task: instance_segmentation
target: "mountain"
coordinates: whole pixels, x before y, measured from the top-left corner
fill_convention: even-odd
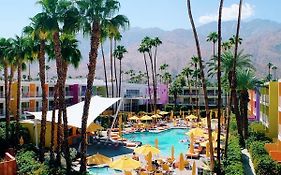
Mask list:
[[[138,52],[137,50],[142,39],[146,36],[154,37],[158,36],[162,41],[163,44],[158,48],[158,65],[165,63],[169,64],[169,71],[173,74],[177,74],[185,66],[190,62],[190,58],[194,55],[196,55],[196,50],[192,30],[178,29],[170,31],[165,31],[158,28],[131,28],[131,29],[122,33],[123,38],[120,44],[125,45],[128,51],[122,62],[123,70],[126,71],[131,69],[144,71],[143,55]],[[281,68],[281,24],[273,21],[258,19],[246,22],[242,22],[241,27],[241,36],[243,39],[240,49],[244,49],[244,53],[251,54],[253,63],[257,69],[257,75],[260,77],[265,77],[267,73],[266,63],[271,62],[279,68]],[[217,24],[214,22],[198,27],[198,32],[200,40],[203,59],[208,60],[212,53],[212,44],[205,41],[207,36],[210,32],[216,31]],[[77,35],[80,42],[80,47],[83,57],[83,59],[77,71],[72,68],[69,69],[69,75],[73,77],[80,76],[86,76],[88,71],[87,69],[89,46],[89,39],[85,38],[81,35]],[[231,37],[236,31],[236,21],[230,21],[222,23],[222,37],[224,41]],[[103,78],[103,71],[101,55],[99,55],[97,66],[97,78]],[[109,44],[107,41],[104,45],[108,69],[109,67]],[[49,72],[50,76],[53,76],[55,72],[54,63],[50,63],[52,68]],[[33,64],[32,69],[36,72],[38,65]],[[280,76],[281,74],[279,73],[276,75]]]

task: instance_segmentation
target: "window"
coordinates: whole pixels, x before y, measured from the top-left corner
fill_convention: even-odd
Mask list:
[[[140,96],[140,91],[139,90],[127,89],[126,92],[125,97],[136,97]]]

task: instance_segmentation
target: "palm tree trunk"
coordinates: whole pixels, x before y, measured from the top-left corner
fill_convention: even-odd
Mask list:
[[[58,107],[58,90],[57,85],[55,85],[54,90],[54,102],[52,112],[51,130],[51,135],[54,136],[55,134],[55,122],[56,110]],[[51,137],[50,155],[50,160],[51,164],[54,163],[55,159],[54,156],[54,143],[55,143],[54,141],[55,137]],[[58,124],[57,126],[57,131],[58,129]]]
[[[151,66],[152,77],[153,85],[153,108],[154,114],[156,113],[157,103],[157,94],[156,89],[155,85],[156,87],[155,79],[154,68],[152,56],[151,51],[147,52],[149,53],[149,55]]]
[[[241,103],[240,101],[241,105],[240,103],[241,107],[240,106],[241,110],[242,111],[244,112],[240,114],[243,116],[243,122],[244,138],[247,139],[248,137],[248,109],[249,95],[247,90],[242,90],[241,93]]]
[[[198,118],[197,117],[198,122],[200,120],[199,109],[199,88],[198,85],[199,87],[198,83],[199,85],[198,80],[197,69],[198,71],[197,67],[197,63],[195,63],[196,78],[196,114]]]
[[[204,67],[202,61],[200,46],[200,45],[196,29],[193,19],[192,15],[191,8],[190,0],[187,0],[188,13],[194,36],[195,42],[196,42],[197,54],[198,54],[200,71],[202,84],[203,88],[203,92],[204,96],[205,106],[207,121],[208,132],[210,149],[210,167],[211,171],[213,171],[214,165],[214,155],[213,151],[212,134],[211,125],[211,121],[208,104],[208,99],[206,86],[206,82],[204,74]]]
[[[245,142],[243,136],[243,132],[241,124],[241,116],[239,111],[237,95],[236,89],[237,87],[236,68],[236,64],[238,52],[238,41],[240,28],[241,16],[242,6],[243,0],[240,0],[239,7],[238,19],[237,24],[236,36],[235,40],[234,57],[233,63],[232,74],[231,89],[233,97],[234,109],[236,117],[237,122],[238,134],[239,132],[241,146],[243,147],[245,146]]]
[[[112,37],[110,40],[110,63],[111,77],[111,89],[112,87],[111,92],[112,93],[111,97],[114,97],[114,84],[113,83],[114,79],[114,75],[112,74],[114,74],[113,69],[113,61],[112,46]]]
[[[109,97],[108,86],[107,76],[106,65],[105,56],[103,47],[103,43],[101,43],[101,50],[103,61],[104,74],[105,78],[106,92],[106,97]]]
[[[221,160],[220,156],[221,152],[220,147],[220,143],[221,125],[221,92],[222,94],[221,87],[221,47],[218,47],[218,68],[217,72],[218,90],[218,99],[217,103],[218,113],[218,127],[217,144],[217,152],[218,168],[218,172],[216,173],[220,174],[221,172]],[[224,0],[221,0],[220,3],[219,9],[218,26],[218,46],[222,45],[221,44],[221,28],[222,12]],[[215,52],[214,55],[215,57]],[[214,45],[215,46],[215,42]],[[215,47],[213,48],[215,49]]]
[[[5,88],[4,86],[5,90],[5,111],[6,127],[6,138],[7,142],[9,140],[10,124],[10,112],[9,108],[10,104],[9,94],[8,85],[8,66],[6,63],[4,66],[4,78]]]
[[[150,103],[151,104],[152,100],[151,92],[150,87],[150,80],[149,75],[147,62],[146,58],[145,53],[143,53],[144,55],[144,60],[146,72],[147,78],[148,87],[148,91]],[[152,110],[152,106],[151,106],[151,110]]]
[[[156,45],[155,49],[154,58],[154,69],[155,83],[155,90],[154,90],[156,93],[155,94],[156,104],[155,104],[157,108],[157,100],[158,102],[157,97],[157,91],[158,86],[157,83],[158,85],[157,80],[157,50],[158,50]],[[155,112],[156,114],[156,110],[155,108]]]
[[[120,62],[119,67],[119,98],[121,95],[121,90],[122,76],[122,68],[121,70],[122,66],[121,68],[122,64],[122,60],[121,62],[122,59],[120,59],[120,60],[119,64]]]
[[[81,129],[82,138],[81,147],[81,161],[80,172],[82,173],[86,173],[86,153],[85,155],[86,149],[86,132],[88,116],[90,102],[91,100],[92,90],[92,86],[94,79],[95,74],[96,66],[100,37],[100,27],[98,22],[94,22],[92,26],[91,37],[91,47],[89,55],[89,59],[88,70],[89,70],[87,78],[87,86],[86,90],[84,106],[83,111]]]
[[[225,160],[227,157],[228,144],[229,136],[229,127],[231,119],[230,113],[231,114],[232,98],[232,93],[229,97],[228,104],[227,117],[226,134],[225,149],[225,155],[224,153]]]
[[[15,143],[18,143],[19,139],[19,121],[21,114],[21,78],[22,68],[22,64],[19,60],[17,74],[18,74],[17,77],[18,75],[17,80],[18,78],[17,83],[17,107],[15,119],[16,121],[16,128],[15,130],[16,134],[16,138],[17,142]]]
[[[15,66],[11,65],[10,70],[10,74],[9,78],[7,77],[9,79],[8,86],[8,91],[6,91],[7,93],[6,109],[6,118],[7,116],[10,122],[10,109],[11,93],[11,88],[13,80],[14,74],[14,67]]]
[[[40,135],[39,152],[39,160],[42,162],[44,162],[45,144],[46,123],[46,117],[48,104],[47,97],[47,93],[45,83],[45,41],[43,40],[40,41],[39,60],[39,73],[41,86],[42,92],[42,109],[41,128]]]
[[[191,83],[189,79],[189,77],[187,77],[188,79],[189,93],[189,99],[191,106],[191,111],[193,111],[193,106],[192,97],[191,92],[192,94],[191,87]]]
[[[117,71],[116,58],[113,54],[114,68],[114,75],[115,79],[114,77],[115,81],[116,91],[116,97],[119,93],[118,92],[118,84]],[[116,40],[114,40],[114,51],[116,48]],[[116,110],[117,108],[117,103],[116,105]]]

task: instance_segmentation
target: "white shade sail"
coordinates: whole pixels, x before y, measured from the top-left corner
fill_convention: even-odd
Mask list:
[[[104,111],[115,103],[121,99],[122,98],[106,98],[98,96],[95,96],[91,98],[91,103],[90,103],[88,119],[87,123],[87,127]],[[67,111],[68,125],[76,127],[81,128],[82,117],[84,104],[84,101],[81,102],[76,104],[72,106],[66,107]],[[35,116],[35,119],[41,120],[42,116],[42,112],[26,112]],[[51,121],[52,119],[52,111],[47,111],[47,121]],[[56,119],[55,119],[57,123],[57,120],[58,110],[56,110]]]

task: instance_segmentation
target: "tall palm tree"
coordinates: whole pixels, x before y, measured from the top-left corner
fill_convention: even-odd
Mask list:
[[[227,51],[227,50],[231,49],[232,45],[230,41],[229,40],[224,42],[221,44],[221,46],[223,50],[223,51]]]
[[[150,85],[150,79],[148,70],[148,66],[147,62],[146,53],[147,52],[149,51],[148,47],[144,41],[145,40],[143,40],[140,45],[138,49],[139,52],[142,53],[143,53],[143,57],[145,66],[147,81],[148,87],[148,91],[150,103],[151,103],[152,99]]]
[[[198,122],[199,120],[199,109],[200,111],[199,104],[199,90],[198,79],[200,72],[200,70],[198,68],[199,58],[195,56],[194,56],[190,59],[192,60],[191,65],[195,66],[194,67],[193,76],[193,78],[195,78],[196,95],[196,114],[198,118]]]
[[[166,69],[170,66],[168,64],[164,63],[165,64],[161,64],[159,68],[160,73],[161,72],[160,78],[160,82],[161,84],[162,80],[164,73],[168,70]]]
[[[117,0],[98,0],[94,1],[90,0],[78,0],[77,3],[79,7],[81,16],[82,16],[84,21],[83,30],[84,33],[90,33],[91,39],[90,43],[91,47],[89,55],[89,61],[88,68],[89,70],[87,78],[87,86],[86,90],[84,106],[83,111],[81,128],[82,128],[81,132],[82,136],[81,149],[81,161],[80,172],[85,173],[86,171],[86,156],[85,152],[86,148],[86,130],[88,117],[89,107],[92,93],[92,87],[95,75],[97,57],[98,53],[98,48],[100,43],[100,39],[102,26],[106,26],[112,18],[119,18],[119,16],[123,16],[125,19],[125,16],[121,15],[115,15],[119,12],[120,4]]]
[[[9,65],[11,62],[11,60],[7,52],[8,52],[8,50],[11,46],[11,39],[0,38],[0,63],[4,69],[4,81],[5,101],[5,111],[6,129],[6,140],[9,140],[10,122],[10,107],[9,109],[10,103],[10,90],[8,82],[8,71]]]
[[[241,125],[241,115],[239,111],[237,95],[236,89],[237,87],[236,68],[236,64],[237,60],[238,52],[239,36],[241,19],[242,6],[243,0],[240,0],[239,7],[238,18],[237,22],[237,26],[235,38],[234,56],[233,63],[232,71],[231,86],[231,95],[233,100],[234,108],[234,112],[236,117],[237,127],[240,139],[240,142],[243,147],[245,146],[245,143],[243,135],[243,131]]]
[[[110,97],[109,96],[108,81],[106,67],[106,63],[103,44],[104,43],[106,39],[108,34],[107,33],[106,29],[102,29],[101,32],[100,43],[101,47],[101,51],[103,62],[104,75],[105,79],[106,91],[106,97]]]
[[[270,81],[271,81],[272,77],[271,73],[271,69],[273,65],[270,61],[267,65],[268,69],[268,73],[267,80]]]
[[[217,40],[218,42],[218,37],[219,37],[217,32],[212,32],[207,36],[207,40],[205,41],[210,42],[212,42],[213,47],[212,51],[213,49],[213,56],[215,56],[215,47]]]
[[[162,43],[162,41],[158,38],[160,37],[156,37],[152,39],[152,45],[154,48],[154,64],[153,62],[154,66],[153,64],[154,68],[155,82],[154,89],[155,87],[154,92],[156,100],[157,98],[157,57],[158,45],[159,47]]]
[[[15,57],[15,60],[17,68],[17,94],[16,105],[17,107],[15,119],[16,121],[16,130],[15,128],[16,135],[16,139],[18,142],[19,138],[19,120],[21,116],[21,86],[22,72],[22,68],[25,63],[26,59],[26,54],[28,47],[28,43],[27,39],[22,37],[17,36],[13,39],[12,40],[12,46],[10,49],[11,54]]]
[[[248,90],[254,89],[258,86],[261,85],[261,82],[255,77],[254,72],[250,69],[244,70],[238,69],[237,72],[237,89],[239,93],[240,108],[241,116],[243,116],[243,128],[244,132],[243,133],[246,140],[248,137],[248,107],[249,97]]]
[[[218,64],[217,75],[218,93],[217,107],[218,111],[218,128],[217,145],[217,152],[218,168],[218,172],[216,173],[220,174],[221,172],[221,161],[220,154],[221,156],[220,143],[221,125],[221,105],[222,107],[221,100],[221,92],[222,94],[221,87],[221,47],[218,47],[218,61],[217,66]],[[217,37],[218,41],[218,46],[221,46],[221,40],[222,36],[221,31],[222,12],[224,0],[221,0],[220,3],[219,8],[218,25],[218,33]],[[213,43],[215,46],[215,43],[213,39]],[[215,53],[212,54],[215,55]]]
[[[41,127],[40,136],[39,151],[40,149],[39,155],[39,159],[42,163],[44,161],[45,145],[46,122],[47,106],[48,108],[47,91],[45,81],[45,49],[47,37],[48,36],[47,29],[45,21],[44,22],[45,17],[39,14],[31,18],[31,23],[29,26],[25,27],[23,32],[32,39],[34,44],[39,42],[39,51],[38,48],[32,48],[32,52],[38,54],[39,66],[39,75],[42,92],[42,110]]]
[[[119,89],[118,95],[120,98],[121,92],[121,85],[122,77],[121,72],[122,74],[121,64],[122,66],[121,62],[123,58],[125,53],[127,53],[127,51],[125,47],[124,46],[118,45],[114,51],[114,57],[118,59],[120,64],[119,65],[119,86],[118,90]]]
[[[191,82],[190,77],[192,76],[193,72],[193,70],[189,67],[185,67],[182,71],[182,73],[186,78],[189,89],[189,102],[191,106],[192,112],[193,110],[192,96],[191,94]]]
[[[213,170],[214,164],[214,163],[213,144],[212,139],[211,120],[209,112],[208,103],[208,99],[206,86],[206,82],[204,74],[204,68],[201,54],[200,45],[199,41],[198,36],[194,22],[191,9],[191,5],[190,0],[187,0],[188,15],[189,17],[193,32],[197,50],[197,55],[199,59],[200,74],[201,82],[202,80],[203,92],[204,96],[205,106],[207,121],[208,132],[210,148],[210,164],[211,170]]]
[[[64,154],[66,161],[67,169],[68,173],[71,169],[71,163],[69,150],[68,139],[68,130],[66,109],[65,102],[65,83],[67,75],[67,62],[63,59],[62,54],[62,50],[60,40],[60,32],[65,33],[75,33],[79,28],[79,23],[80,21],[78,9],[74,6],[73,2],[66,0],[39,0],[38,3],[42,6],[43,12],[39,14],[45,17],[45,21],[49,22],[48,23],[48,28],[52,35],[52,39],[54,46],[54,53],[56,60],[56,65],[58,78],[56,88],[58,88],[59,106],[58,120],[57,139],[57,165],[61,165],[61,127],[61,117],[63,117],[63,128],[64,132],[63,137],[64,135],[63,142]]]

